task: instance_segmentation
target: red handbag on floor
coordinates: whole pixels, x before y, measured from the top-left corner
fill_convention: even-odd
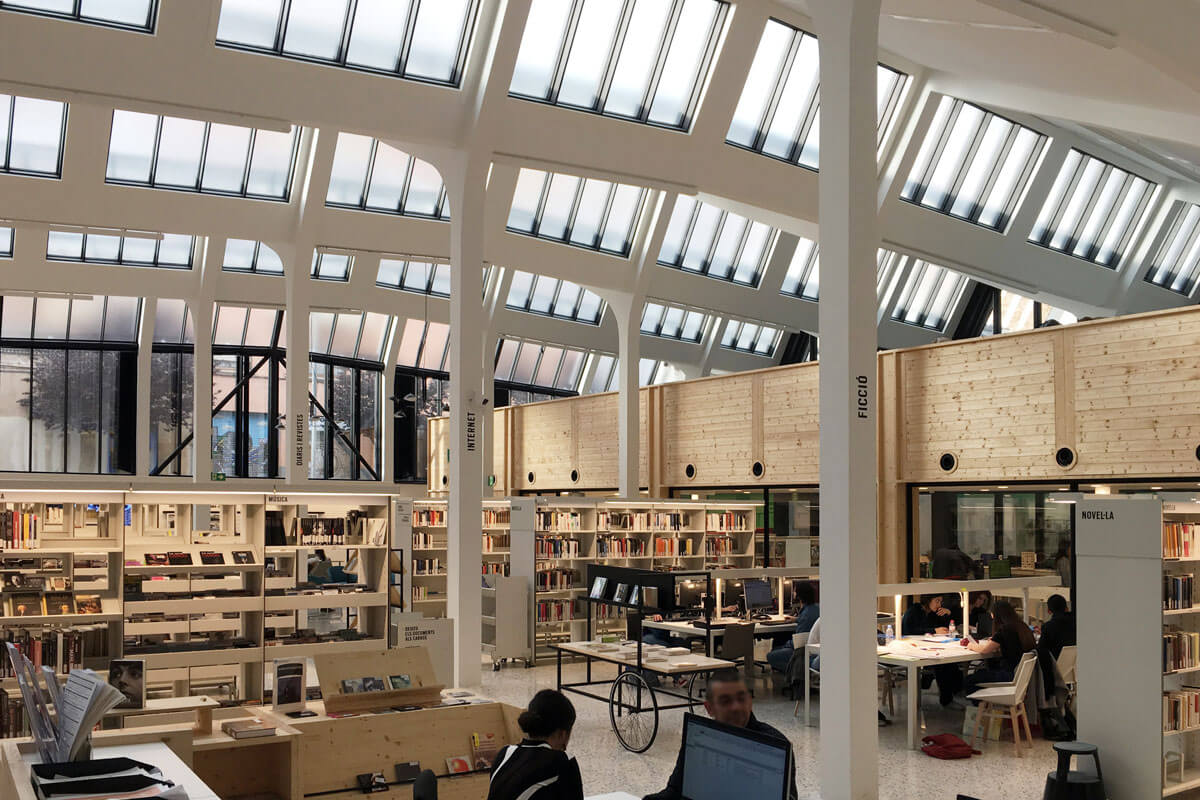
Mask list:
[[[948,760],[969,758],[973,755],[981,754],[981,751],[972,749],[964,740],[953,734],[942,734],[940,735],[923,737],[923,743],[922,751],[933,757]]]

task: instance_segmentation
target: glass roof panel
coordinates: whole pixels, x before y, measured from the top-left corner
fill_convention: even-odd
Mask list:
[[[245,346],[266,347],[273,345],[275,334],[275,329],[277,322],[283,323],[280,319],[281,311],[276,309],[260,308],[250,308],[248,314],[244,342]]]
[[[770,103],[793,42],[795,32],[788,26],[769,20],[762,36],[735,111],[727,136],[728,141],[747,147],[753,147],[759,134],[760,125],[766,108]]]
[[[34,98],[14,97],[11,103],[11,134],[7,137],[9,150],[6,161],[0,161],[0,165],[8,171],[41,175],[61,176],[60,158],[66,121],[66,105],[59,102]]]
[[[244,337],[245,325],[248,310],[244,307],[235,306],[219,305],[216,311],[216,318],[213,328],[213,345],[242,345]]]
[[[819,248],[813,240],[800,237],[781,288],[781,293],[795,296],[810,300],[817,300],[819,296]]]
[[[949,269],[919,259],[914,261],[912,269],[892,313],[893,320],[939,331],[944,330],[950,315],[967,282],[966,277]]]
[[[309,350],[314,353],[325,354],[330,353],[330,341],[336,316],[333,312],[313,311],[310,314],[310,339]]]
[[[357,352],[358,339],[362,324],[363,315],[360,313],[342,312],[337,314],[332,339],[329,349],[329,355],[351,358],[355,357]]]
[[[322,280],[347,281],[349,276],[353,260],[350,256],[342,254],[314,251],[314,257],[312,277]]]
[[[577,391],[583,367],[585,355],[581,350],[567,349],[564,354],[555,387],[562,390]]]
[[[185,320],[188,315],[187,303],[180,299],[161,298],[156,303],[155,322],[153,339],[155,343],[163,343],[180,344],[185,342]]]
[[[756,287],[760,279],[777,233],[776,229],[746,219],[703,202],[698,203],[676,203],[658,259],[659,264]]]
[[[398,354],[398,364],[402,366],[416,367],[424,334],[425,324],[422,320],[408,319],[405,323]]]
[[[554,386],[556,375],[563,356],[562,348],[547,345],[542,348],[542,355],[532,381],[533,385],[546,386]]]
[[[644,188],[594,179],[583,179],[573,176],[522,168],[519,174],[507,225],[508,230],[586,248],[627,256],[629,252],[633,228],[645,194]]]
[[[252,240],[231,239],[226,239],[226,246],[223,261],[223,269],[239,271],[252,271],[254,266],[255,252],[257,243]]]
[[[339,53],[349,0],[290,0],[282,49],[287,53],[325,60],[335,60]]]
[[[136,342],[141,302],[140,298],[130,297],[109,296],[106,303],[104,329],[103,337],[105,342]]]
[[[1178,202],[1172,213],[1172,222],[1145,278],[1150,283],[1188,296],[1192,294],[1200,277],[1200,205]]]
[[[413,31],[411,48],[408,59],[406,75],[449,84],[457,84],[458,65],[466,46],[467,33],[474,15],[474,0],[440,0],[421,3]]]
[[[601,354],[595,356],[595,366],[589,392],[596,393],[609,391],[614,378],[616,361],[614,356]]]
[[[347,55],[347,63],[392,72],[398,68],[410,6],[409,0],[357,0]]]
[[[413,159],[412,171],[405,203],[405,213],[424,216],[437,216],[439,203],[444,188],[441,176],[435,167],[419,159]]]
[[[2,306],[0,316],[0,337],[7,339],[31,339],[32,322],[34,307],[34,298],[23,296],[5,296],[0,299]]]
[[[729,5],[715,0],[631,0],[621,3],[610,0],[536,0],[531,6],[509,90],[511,95],[617,117],[687,130],[698,101],[699,88],[707,74]]]
[[[368,311],[364,316],[361,337],[357,357],[364,360],[382,361],[391,324],[391,316]]]
[[[551,310],[556,293],[561,281],[544,276],[538,275],[535,279],[528,310],[547,315]]]
[[[407,262],[399,260],[383,258],[381,259],[377,275],[376,285],[389,288],[400,288],[406,268]]]
[[[520,346],[520,342],[510,339],[501,339],[494,374],[495,380],[510,381],[512,372]]]
[[[251,130],[247,128],[212,123],[210,127],[201,183],[203,189],[216,192],[231,193],[239,191],[241,187],[249,153]]]
[[[373,138],[343,132],[338,134],[327,195],[327,203],[342,205],[358,205],[362,202],[363,188],[373,149]]]
[[[106,178],[111,180],[137,182],[149,182],[151,173],[159,118],[155,115],[117,110],[113,115]]]
[[[105,297],[101,296],[77,297],[71,300],[71,311],[68,337],[72,340],[79,341],[102,341],[105,313]]]
[[[524,342],[521,346],[514,367],[511,380],[515,383],[526,384],[531,384],[537,363],[541,353],[541,346],[530,342]]]
[[[254,134],[254,144],[252,152],[246,190],[246,194],[256,197],[286,197],[290,183],[292,167],[297,144],[296,132],[294,128],[287,133],[277,131],[257,130]]]
[[[11,257],[13,253],[13,232],[12,228],[4,227],[0,226],[0,256],[5,257]]]
[[[0,0],[0,10],[39,12],[89,23],[139,29],[150,31],[154,25],[151,13],[153,6],[152,0],[83,0],[77,4],[74,0]]]
[[[585,180],[582,191],[579,196],[574,219],[569,235],[570,244],[591,248],[595,246],[598,240],[611,191],[612,184],[605,181],[593,180]]]
[[[273,49],[279,24],[280,8],[284,0],[222,0],[216,40],[224,42],[237,42],[249,47]]]
[[[449,211],[445,198],[444,184],[439,173],[433,166],[378,140],[352,134],[342,133],[338,136],[326,205],[351,207],[372,211],[448,219]]]
[[[1029,237],[1030,242],[1110,268],[1116,268],[1158,187],[1154,183],[1092,156],[1071,149],[1066,158]]]
[[[421,358],[420,366],[427,369],[440,370],[445,370],[445,365],[449,332],[449,326],[443,323],[429,322],[427,328]]]
[[[205,123],[199,121],[165,117],[161,121],[161,127],[154,180],[158,185],[188,188],[195,188],[203,153],[205,130]]]

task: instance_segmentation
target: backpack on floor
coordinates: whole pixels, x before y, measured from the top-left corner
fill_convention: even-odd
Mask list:
[[[949,760],[969,758],[973,755],[979,755],[981,751],[972,749],[970,745],[959,737],[953,734],[941,734],[934,736],[927,736],[922,739],[923,745],[921,750],[932,757]]]

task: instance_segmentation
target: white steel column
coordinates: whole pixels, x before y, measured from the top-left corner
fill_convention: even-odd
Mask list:
[[[610,295],[608,301],[617,322],[619,340],[618,379],[619,392],[618,403],[618,458],[619,498],[638,498],[640,491],[640,397],[639,382],[641,305],[630,295]]]
[[[876,251],[877,245],[876,76],[879,0],[818,0],[811,4],[818,33],[821,70],[821,150],[819,201],[822,283],[819,307],[820,357],[820,499],[822,523],[821,583],[822,597],[821,787],[823,800],[864,800],[878,796],[877,686],[874,638],[877,576],[876,531]]]
[[[482,297],[482,280],[485,184],[488,161],[477,161],[456,153],[440,165],[451,204],[451,282],[449,351],[450,397],[448,536],[448,616],[455,620],[455,685],[464,686],[477,685],[481,679],[481,598],[479,572],[482,555],[480,528],[483,474],[482,415],[492,409],[483,405],[483,337],[480,329],[486,325]]]

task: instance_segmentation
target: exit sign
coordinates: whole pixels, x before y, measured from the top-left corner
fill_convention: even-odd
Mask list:
[[[221,472],[211,472],[210,474],[211,480],[217,482],[221,482],[225,481],[226,477],[225,473]]]

